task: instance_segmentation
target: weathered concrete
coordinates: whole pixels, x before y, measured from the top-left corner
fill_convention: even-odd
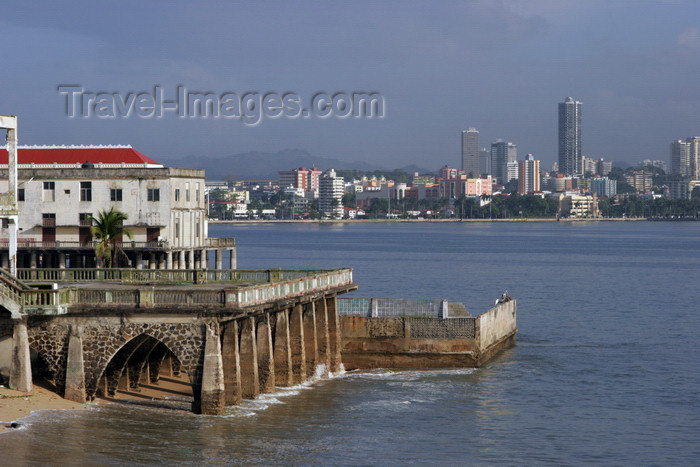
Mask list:
[[[306,362],[306,378],[312,377],[315,373],[319,358],[317,343],[317,335],[315,309],[314,302],[312,301],[304,306],[303,311],[303,331]]]
[[[218,326],[215,322],[212,326],[207,326],[201,388],[201,395],[199,403],[199,407],[194,407],[195,412],[210,415],[220,415],[224,413],[226,401],[224,382],[223,365]]]
[[[27,323],[25,320],[19,320],[15,322],[13,334],[12,364],[9,381],[9,388],[29,393],[32,389],[32,385],[31,364],[29,346]]]
[[[226,405],[237,405],[241,403],[242,399],[239,346],[239,338],[238,321],[230,321],[223,326],[222,347],[222,356],[226,397]]]
[[[289,318],[289,311],[285,309],[276,314],[275,336],[274,349],[274,359],[276,384],[283,387],[288,387],[294,385],[292,366],[292,359],[290,341]]]
[[[457,318],[432,318],[394,317],[376,318],[365,316],[342,316],[343,354],[343,362],[347,369],[392,368],[412,369],[466,367],[479,367],[501,350],[514,344],[517,331],[516,322],[516,302],[513,300],[500,304],[477,317]]]
[[[306,358],[304,332],[302,309],[302,305],[295,305],[290,314],[290,342],[292,361],[292,371],[294,384],[298,384],[306,380]]]
[[[257,325],[257,346],[258,366],[259,388],[262,393],[267,393],[274,392],[275,388],[275,371],[273,355],[273,347],[271,329],[269,321],[269,315],[264,315],[259,318]]]
[[[85,376],[83,358],[83,346],[79,328],[71,326],[69,337],[66,371],[66,378],[64,396],[65,399],[82,403],[86,401],[85,380]]]
[[[326,302],[325,298],[316,301],[315,313],[317,328],[317,334],[318,365],[322,365],[324,369],[324,376],[328,376],[330,374],[331,362],[329,328]]]
[[[339,373],[343,367],[341,354],[342,344],[342,339],[340,318],[337,311],[337,299],[335,295],[326,299],[326,306],[328,322],[329,343],[330,355],[330,371],[333,373]]]
[[[249,317],[243,321],[240,333],[240,340],[239,349],[240,357],[242,397],[248,399],[255,399],[260,393],[258,365],[255,318]]]

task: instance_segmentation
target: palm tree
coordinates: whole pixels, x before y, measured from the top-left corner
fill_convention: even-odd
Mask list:
[[[103,211],[99,212],[97,218],[90,216],[90,220],[95,224],[90,227],[90,234],[86,242],[96,241],[95,252],[100,267],[106,267],[110,268],[116,265],[119,255],[128,258],[116,241],[124,235],[131,239],[132,235],[131,231],[123,227],[123,223],[128,218],[126,214],[111,207],[109,211]]]

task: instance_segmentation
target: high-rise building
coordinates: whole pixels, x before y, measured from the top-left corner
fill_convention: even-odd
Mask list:
[[[670,150],[671,174],[674,175],[678,175],[682,177],[688,177],[692,176],[691,153],[691,143],[687,141],[677,140],[671,143]]]
[[[490,152],[488,148],[484,147],[479,150],[479,170],[480,174],[491,174],[490,165]]]
[[[322,173],[319,183],[319,210],[327,216],[331,217],[342,218],[344,210],[342,202],[342,198],[344,193],[344,178],[336,176],[335,170],[330,169]]]
[[[475,128],[470,128],[467,130],[462,131],[462,169],[468,177],[476,177],[480,176],[478,139],[479,133]]]
[[[517,162],[517,146],[510,142],[505,142],[501,139],[497,139],[491,146],[491,169],[490,174],[496,178],[498,183],[505,184],[509,181],[508,176],[508,162]]]
[[[696,136],[687,138],[686,141],[690,146],[690,168],[691,176],[695,179],[700,178],[700,137]]]
[[[519,162],[519,179],[518,190],[519,194],[525,194],[540,191],[540,161],[535,159],[532,154],[528,154],[525,160]]]
[[[576,101],[571,97],[567,97],[563,103],[559,103],[558,111],[559,115],[558,124],[558,151],[559,171],[566,175],[578,175],[582,174],[582,136],[581,129],[582,107],[582,102]]]

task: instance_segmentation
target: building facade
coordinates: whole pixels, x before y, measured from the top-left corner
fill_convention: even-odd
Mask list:
[[[519,162],[519,167],[518,190],[519,194],[526,194],[540,191],[540,161],[535,159],[532,154],[528,154],[525,160]]]
[[[571,97],[566,97],[565,102],[559,103],[558,110],[558,168],[560,172],[566,175],[579,175],[583,174],[582,159],[582,130],[581,126],[582,114],[582,102],[576,101]]]
[[[597,193],[599,197],[609,198],[616,195],[617,181],[610,179],[606,177],[596,177],[590,180],[590,191]]]
[[[344,190],[344,178],[336,176],[335,170],[330,169],[322,173],[319,183],[319,210],[327,216],[331,217],[342,218],[344,211],[342,201]]]
[[[92,267],[96,265],[94,247],[89,241],[91,227],[100,214],[113,208],[127,215],[124,227],[131,232],[132,238],[117,239],[126,256],[119,265],[138,268],[187,269],[206,267],[208,252],[213,240],[234,245],[233,239],[208,239],[203,170],[166,168],[128,146],[91,146],[61,147],[18,147],[18,204],[19,210],[18,267]],[[7,167],[6,150],[4,161],[0,150],[0,191],[7,191]],[[4,228],[0,230],[0,248],[6,248],[7,233]],[[2,249],[0,261],[5,267],[7,253]],[[231,257],[235,259],[235,253],[231,247]],[[220,264],[221,251],[216,254]]]
[[[462,169],[467,176],[471,178],[477,177],[481,174],[479,164],[479,149],[478,142],[479,132],[474,128],[470,128],[467,130],[462,130]]]
[[[508,176],[508,162],[517,162],[517,146],[513,143],[509,142],[505,142],[501,139],[497,139],[491,146],[491,175],[495,178],[498,183],[505,184],[509,181]]]

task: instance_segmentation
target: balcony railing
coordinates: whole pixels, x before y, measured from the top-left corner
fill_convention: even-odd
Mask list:
[[[17,243],[18,248],[35,248],[39,249],[46,248],[54,249],[54,248],[77,249],[94,249],[97,242],[63,241],[44,241],[27,238],[18,238]],[[141,242],[133,241],[116,242],[121,248],[126,250],[131,249],[168,249],[168,242],[160,241]],[[0,239],[0,248],[7,248],[9,244],[9,239]]]
[[[187,307],[198,306],[230,308],[242,308],[301,295],[340,288],[353,289],[352,269],[296,271],[269,270],[253,271],[217,271],[215,275],[223,279],[226,272],[229,282],[221,288],[173,287],[77,287],[43,290],[23,288],[19,282],[0,280],[0,295],[21,306],[23,313],[33,314],[65,312],[67,307],[73,305],[78,306],[105,307],[124,306],[142,308],[150,308],[162,306],[175,307]],[[124,274],[127,270],[60,270],[22,269],[18,275],[31,281],[38,280],[60,280],[64,277],[72,277],[76,282],[82,277],[81,282],[100,281],[120,281],[125,284],[134,284]],[[207,277],[202,271],[128,270],[148,277],[150,273],[196,273],[195,280]],[[266,278],[268,282],[235,284],[238,272],[245,272],[251,277]],[[298,275],[299,277],[285,280],[279,279],[286,275]],[[178,279],[173,275],[167,275],[169,280]]]

